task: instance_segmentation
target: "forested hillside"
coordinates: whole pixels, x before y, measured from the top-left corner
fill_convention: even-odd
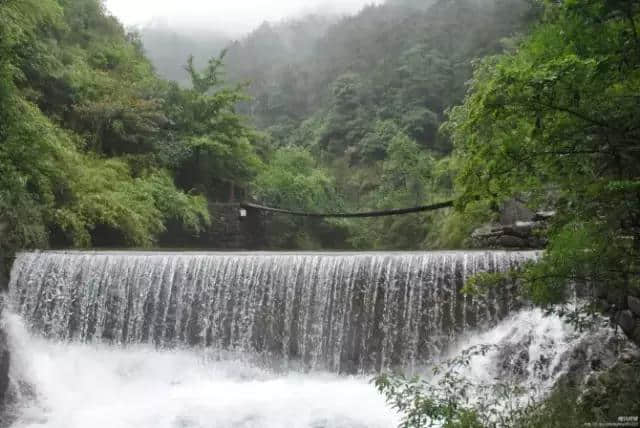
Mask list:
[[[10,234],[1,244],[8,248],[90,246],[147,246],[158,244],[169,226],[172,232],[192,238],[206,228],[212,216],[206,201],[227,200],[230,186],[264,203],[305,210],[353,210],[414,205],[447,197],[451,189],[450,142],[438,132],[445,110],[462,99],[473,59],[503,49],[502,39],[524,30],[533,10],[527,2],[459,0],[434,2],[432,6],[400,1],[362,10],[358,15],[344,18],[314,16],[273,25],[264,24],[247,37],[229,45],[225,58],[203,58],[206,48],[189,52],[200,56],[184,63],[188,84],[171,82],[158,77],[146,54],[158,62],[155,69],[165,68],[167,57],[182,62],[180,38],[170,34],[143,32],[147,47],[136,33],[129,33],[95,0],[4,1],[0,6],[0,69],[2,73],[0,151],[2,220]],[[331,247],[412,248],[436,245],[439,237],[429,236],[430,217],[407,216],[401,219],[330,223],[277,218],[272,227],[282,232],[276,246],[295,248]],[[219,51],[222,41],[215,36],[210,45],[212,55]]]
[[[274,205],[311,210],[341,209],[351,211],[396,208],[438,202],[451,196],[451,143],[438,131],[447,110],[463,99],[473,60],[505,49],[506,38],[518,37],[538,11],[526,1],[492,1],[458,0],[421,3],[396,1],[382,6],[368,7],[355,16],[345,18],[329,28],[313,47],[313,55],[309,61],[276,62],[275,78],[254,82],[250,88],[254,100],[246,110],[255,123],[269,132],[273,147],[278,147],[278,158],[286,157],[294,148],[308,152],[318,168],[324,169],[337,191],[337,198],[331,197],[332,205],[328,207],[289,197],[293,192],[280,193],[276,198],[263,177],[282,173],[282,167],[273,168],[257,178],[256,195],[259,199]],[[436,216],[421,215],[335,223],[330,227],[342,230],[348,245],[359,248],[425,248],[460,246],[470,231],[471,222],[464,229],[454,224],[447,229]],[[236,61],[233,47],[229,52],[230,77],[244,65]],[[250,38],[239,49],[253,51],[254,45]]]
[[[369,6],[356,15],[338,20],[313,16],[278,24],[265,24],[243,39],[230,45],[224,58],[226,76],[237,83],[246,82],[251,99],[241,104],[241,111],[268,136],[267,166],[252,184],[252,195],[262,202],[280,207],[316,211],[388,209],[434,202],[451,196],[451,143],[439,130],[447,110],[463,99],[474,60],[502,50],[514,43],[508,40],[523,33],[539,10],[533,3],[522,0],[465,0],[422,2],[395,0],[381,6]],[[282,226],[282,247],[424,248],[461,245],[473,225],[441,225],[434,216],[414,215],[400,218],[324,223],[278,218],[275,227]],[[157,46],[148,45],[151,55],[158,55]]]

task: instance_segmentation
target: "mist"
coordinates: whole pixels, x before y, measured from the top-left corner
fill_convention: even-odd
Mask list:
[[[224,0],[184,0],[178,2],[174,0],[105,0],[105,5],[110,12],[117,17],[127,26],[156,25],[176,29],[224,33],[231,36],[236,36],[249,32],[265,21],[273,22],[312,13],[333,14],[355,13],[367,4],[381,4],[384,0],[238,0],[234,1]]]

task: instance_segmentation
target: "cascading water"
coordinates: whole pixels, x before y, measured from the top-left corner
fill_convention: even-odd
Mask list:
[[[505,287],[484,298],[461,297],[459,292],[466,278],[480,271],[503,271],[537,257],[536,252],[463,252],[376,254],[309,254],[305,255],[255,254],[61,253],[21,253],[15,263],[10,287],[16,311],[23,316],[31,328],[51,338],[124,344],[149,343],[163,347],[184,346],[202,346],[222,350],[259,354],[269,361],[295,362],[311,369],[322,369],[342,373],[368,372],[395,366],[411,366],[438,354],[459,334],[482,323],[499,320],[508,314],[515,302],[511,288]]]
[[[470,375],[481,381],[500,375],[521,376],[525,386],[548,388],[567,368],[567,357],[585,338],[557,317],[543,317],[540,311],[520,309],[513,285],[493,290],[486,296],[464,297],[459,293],[465,279],[478,272],[501,271],[538,258],[537,252],[497,252],[262,254],[75,252],[21,253],[15,262],[10,283],[10,305],[15,315],[5,314],[3,322],[11,345],[14,402],[11,427],[83,428],[87,427],[232,428],[371,428],[396,426],[398,418],[368,382],[373,373],[391,368],[418,370],[431,359],[457,352],[460,338],[469,345],[484,340],[502,345],[509,353],[493,352],[475,360]]]

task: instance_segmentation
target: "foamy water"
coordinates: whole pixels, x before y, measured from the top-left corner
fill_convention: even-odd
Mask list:
[[[12,412],[16,419],[11,428],[254,428],[388,428],[398,426],[400,417],[387,405],[366,376],[343,376],[327,373],[275,372],[244,361],[236,355],[224,358],[198,347],[188,350],[164,351],[148,346],[125,347],[102,344],[81,344],[55,341],[32,336],[18,315],[5,314],[3,322],[8,333],[12,355],[11,377],[16,387],[18,379],[24,385],[18,406]],[[523,394],[510,403],[493,402],[496,411],[504,411],[506,407],[524,405],[531,398],[542,399],[571,365],[571,354],[580,346],[585,353],[604,351],[583,346],[588,342],[605,343],[614,335],[613,329],[603,326],[580,332],[555,315],[547,315],[538,309],[527,309],[514,314],[490,329],[463,338],[457,347],[450,350],[448,357],[460,356],[464,350],[477,345],[497,345],[486,353],[473,356],[459,371],[468,384],[468,402],[483,402],[482,387],[499,381],[522,387]],[[421,374],[426,378],[431,377],[431,370],[425,369]]]
[[[247,364],[228,361],[212,361],[196,350],[184,351],[159,351],[146,347],[126,349],[101,345],[58,343],[32,337],[26,330],[17,316],[11,314],[5,318],[13,352],[12,378],[21,379],[33,386],[35,397],[22,397],[22,403],[16,410],[18,418],[12,427],[69,428],[284,428],[385,428],[397,426],[398,420],[366,377],[347,377],[328,374],[291,374],[277,375]]]
[[[6,314],[3,321],[10,340],[12,389],[18,405],[9,411],[13,428],[392,428],[401,420],[369,381],[376,371],[401,370],[427,378],[432,396],[451,396],[450,390],[440,388],[443,370],[435,378],[429,365],[441,356],[466,360],[468,347],[491,344],[492,348],[457,367],[452,389],[459,389],[461,402],[501,412],[544,396],[563,374],[615,360],[614,331],[602,324],[580,332],[556,315],[548,316],[539,309],[523,308],[515,283],[489,290],[486,295],[466,296],[459,293],[467,278],[479,272],[500,272],[537,259],[536,252],[468,252],[332,254],[102,253],[21,253],[13,267],[8,306],[18,315]],[[493,385],[504,384],[522,392],[508,400],[493,391]]]

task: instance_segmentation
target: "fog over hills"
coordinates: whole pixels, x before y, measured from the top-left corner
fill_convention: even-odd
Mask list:
[[[148,26],[149,23],[158,24],[183,32],[195,32],[202,31],[223,33],[233,37],[241,36],[256,28],[264,21],[275,22],[290,18],[311,14],[321,14],[326,15],[355,13],[366,5],[383,3],[382,0],[249,0],[228,1],[186,0],[178,2],[170,0],[105,0],[106,8],[128,26]]]

